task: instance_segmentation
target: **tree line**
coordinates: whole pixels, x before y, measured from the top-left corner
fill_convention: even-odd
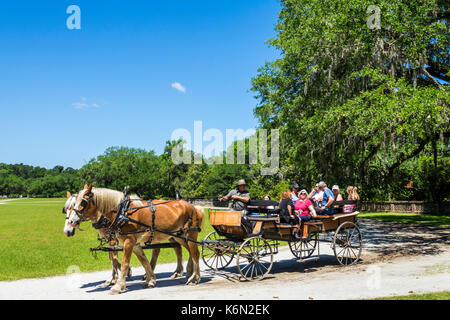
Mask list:
[[[73,193],[81,190],[85,183],[91,183],[97,187],[105,187],[117,190],[122,190],[129,185],[132,191],[147,199],[173,199],[180,198],[189,199],[200,198],[215,199],[219,195],[225,195],[241,179],[247,180],[249,191],[253,198],[262,199],[267,193],[274,199],[278,199],[282,191],[289,188],[294,182],[299,183],[301,187],[310,190],[319,178],[308,181],[303,178],[308,176],[299,172],[296,178],[282,175],[290,168],[281,167],[279,173],[272,176],[261,176],[261,165],[237,164],[207,164],[206,160],[199,164],[173,164],[171,156],[173,148],[182,145],[183,141],[168,141],[162,155],[156,155],[154,151],[122,147],[111,147],[79,169],[65,168],[58,166],[48,169],[20,164],[9,165],[0,163],[0,196],[5,195],[12,197],[24,196],[37,197],[63,197],[68,190]],[[431,148],[429,154],[425,153],[402,164],[395,173],[396,184],[390,200],[416,200],[437,201],[435,192],[440,192],[443,200],[450,200],[448,193],[449,188],[450,164],[448,155],[440,157],[436,168]],[[363,200],[379,201],[388,199],[387,192],[383,192],[383,187],[376,179],[371,183],[358,186]],[[336,174],[335,178],[323,179],[330,185],[339,184],[343,193],[348,184],[356,185],[344,175],[340,176]],[[236,142],[231,148],[237,148]],[[193,152],[188,149],[183,152]],[[248,147],[246,153],[248,160]]]

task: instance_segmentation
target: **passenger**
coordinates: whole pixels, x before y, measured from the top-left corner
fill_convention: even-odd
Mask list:
[[[292,186],[291,193],[292,204],[294,205],[295,203],[298,199],[298,192],[300,188],[298,184],[296,183],[295,182]]]
[[[359,201],[360,199],[360,197],[357,191],[359,189],[356,187],[357,186],[353,187],[352,198],[352,200]]]
[[[348,186],[346,191],[348,195],[348,200],[358,201],[360,198],[357,192],[357,187],[349,186]],[[354,212],[356,208],[356,204],[345,204],[343,208],[343,213],[350,213]]]
[[[318,203],[323,200],[323,191],[320,191],[319,188],[318,184],[316,184],[312,191],[310,193],[308,197],[313,203],[315,207],[318,207]]]
[[[338,185],[334,185],[332,188],[333,196],[334,194],[335,201],[343,201],[343,198],[341,194],[340,195],[340,190]],[[335,213],[342,213],[342,207],[341,209],[339,205],[336,205],[332,207],[334,207]]]
[[[299,225],[300,223],[299,219],[295,214],[295,209],[293,203],[292,205],[291,192],[288,190],[284,190],[286,191],[283,191],[281,196],[279,208],[280,208],[280,222],[283,223],[288,223],[292,225]],[[294,237],[298,238],[298,226],[297,228],[293,228],[293,233]]]
[[[323,196],[321,201],[319,201],[318,206],[316,209],[317,214],[322,215],[330,215],[334,214],[334,210],[332,207],[332,203],[333,203],[335,199],[334,198],[333,192],[328,188],[325,182],[322,181],[318,183],[319,191],[323,191]]]
[[[232,202],[231,206],[232,210],[237,211],[242,211],[246,210],[247,206],[247,204],[250,200],[250,194],[246,189],[247,184],[246,184],[245,180],[239,180],[239,181],[236,188],[232,190],[225,196],[219,196],[218,199],[220,201],[227,201],[231,200]]]
[[[312,215],[312,217],[316,217],[317,215],[312,202],[308,199],[308,195],[307,191],[305,189],[301,190],[299,194],[299,198],[296,202],[294,207],[295,209],[295,213],[298,215],[300,222],[305,221],[309,221]]]
[[[332,188],[333,196],[334,194],[335,201],[343,201],[343,198],[341,194],[340,195],[340,190],[338,185],[334,185]]]
[[[347,199],[349,200],[353,200],[353,188],[355,187],[351,186],[348,186],[346,190],[346,192],[348,195]]]
[[[271,200],[271,199],[270,195],[267,195],[262,199],[267,201]],[[265,207],[265,209],[272,210],[274,210],[274,206],[269,206]]]

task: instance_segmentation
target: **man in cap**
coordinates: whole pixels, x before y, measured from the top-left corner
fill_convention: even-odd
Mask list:
[[[231,200],[232,202],[231,208],[235,211],[241,211],[246,209],[247,205],[247,204],[250,200],[250,194],[246,189],[247,184],[246,184],[245,180],[239,180],[239,181],[236,188],[232,190],[225,196],[219,196],[218,199],[220,201],[227,201]]]

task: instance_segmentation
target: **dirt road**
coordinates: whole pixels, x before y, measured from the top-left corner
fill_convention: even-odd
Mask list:
[[[321,259],[316,262],[298,263],[293,257],[288,248],[282,248],[276,257],[271,275],[262,281],[256,282],[239,282],[236,268],[233,264],[223,272],[212,272],[202,264],[202,283],[196,286],[184,286],[184,279],[169,279],[171,272],[175,270],[175,263],[157,265],[156,272],[158,280],[157,287],[152,289],[142,289],[143,268],[133,268],[134,277],[127,284],[128,291],[118,296],[110,296],[107,289],[99,287],[110,274],[106,271],[91,273],[75,273],[68,276],[62,276],[40,279],[31,279],[9,282],[0,282],[0,299],[134,299],[191,299],[195,300],[206,299],[357,299],[396,295],[406,295],[411,292],[417,293],[450,290],[450,228],[436,227],[427,227],[416,225],[380,222],[361,220],[360,224],[364,239],[364,246],[361,263],[348,267],[341,267],[337,264],[328,243],[321,244]]]

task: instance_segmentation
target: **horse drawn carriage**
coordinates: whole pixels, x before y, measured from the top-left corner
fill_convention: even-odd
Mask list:
[[[186,202],[185,207],[188,212],[185,218],[189,218],[185,227],[176,232],[160,229],[156,223],[164,218],[164,213],[156,211],[155,206],[174,203],[170,201],[159,203],[149,201],[143,206],[121,210],[122,204],[134,205],[132,200],[125,200],[121,201],[115,217],[104,218],[108,225],[113,221],[112,226],[118,221],[129,224],[133,224],[142,229],[129,232],[124,232],[120,227],[116,231],[123,236],[133,236],[139,234],[150,234],[150,240],[139,246],[140,250],[145,249],[178,248],[183,245],[192,249],[201,246],[201,255],[204,262],[208,267],[214,270],[220,270],[226,268],[235,258],[238,271],[242,280],[260,280],[270,273],[273,264],[274,256],[279,250],[280,242],[287,242],[292,253],[298,261],[303,262],[320,259],[320,242],[329,242],[339,264],[345,266],[352,265],[359,260],[362,248],[362,235],[357,223],[358,211],[327,216],[321,215],[299,226],[279,222],[278,209],[268,209],[278,205],[277,201],[250,200],[247,214],[243,216],[243,211],[209,211],[210,224],[215,230],[200,241],[190,237],[188,233],[192,231],[197,235],[201,223],[198,219],[199,211]],[[72,210],[82,217],[93,196],[92,186],[84,192],[83,200],[85,203],[81,210]],[[102,244],[96,248],[91,248],[92,252],[102,251],[111,252],[123,251],[124,247],[120,246],[106,246]],[[159,241],[151,242],[155,234],[159,234],[176,241],[166,243]],[[354,201],[346,200],[332,203],[334,207],[343,207],[348,204],[357,205]],[[293,237],[293,228],[300,228],[301,238]],[[139,216],[135,217],[142,210],[148,210],[142,212],[142,217],[147,219],[151,222],[140,222]],[[197,277],[199,281],[199,270],[197,261]],[[98,216],[94,215],[91,219],[97,220]],[[317,256],[312,256],[317,249]],[[100,199],[101,194],[96,196]]]
[[[320,215],[310,221],[302,223],[300,232],[302,238],[298,239],[293,236],[293,229],[300,226],[280,223],[275,210],[265,209],[269,206],[273,206],[273,201],[256,201],[250,203],[249,211],[260,214],[242,217],[242,212],[224,211],[210,211],[210,223],[215,230],[206,236],[202,243],[202,259],[207,266],[214,270],[220,270],[229,266],[234,258],[241,280],[261,280],[270,273],[273,264],[274,256],[279,250],[280,242],[287,242],[292,253],[299,262],[318,260],[320,256],[320,242],[329,242],[339,264],[345,266],[355,264],[360,258],[362,247],[362,235],[357,223],[358,211],[324,216]],[[334,207],[342,207],[347,204],[354,204],[354,201],[346,200],[333,203]],[[317,256],[312,256],[317,249]]]

